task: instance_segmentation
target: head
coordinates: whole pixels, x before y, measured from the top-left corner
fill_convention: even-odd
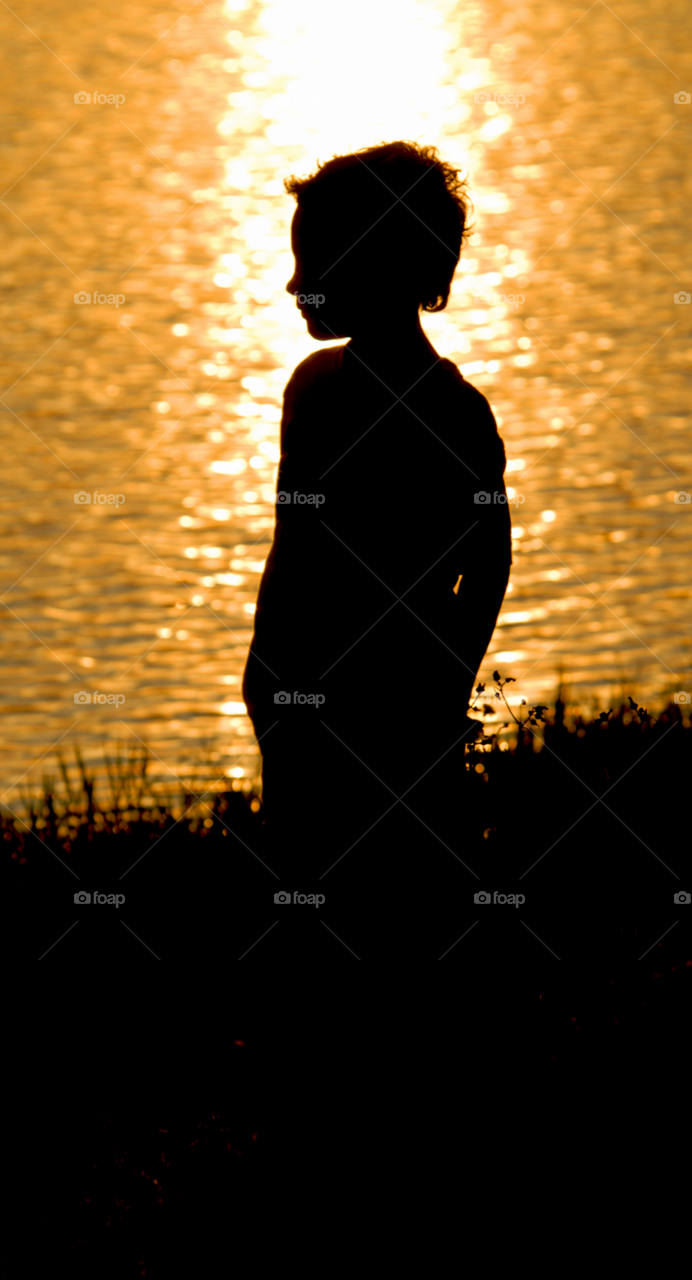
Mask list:
[[[436,148],[400,141],[333,158],[308,177],[287,179],[285,189],[296,198],[297,206],[292,225],[292,246],[296,269],[285,289],[294,296],[312,337],[325,341],[352,336],[418,316],[420,310],[436,312],[445,308],[467,228],[468,209],[465,186],[456,169],[438,159]]]

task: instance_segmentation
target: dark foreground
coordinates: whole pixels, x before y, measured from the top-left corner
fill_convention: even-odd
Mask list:
[[[330,983],[328,1002],[316,983],[291,977],[270,993],[256,986],[251,1001],[264,1015],[252,1019],[236,1017],[237,995],[219,981],[210,997],[196,979],[168,1001],[154,983],[142,983],[145,997],[134,1011],[132,991],[99,990],[98,1007],[85,1000],[81,980],[60,994],[51,1020],[30,992],[21,1001],[29,1019],[9,1054],[3,1132],[5,1187],[2,1274],[12,1280],[30,1276],[166,1280],[170,1277],[268,1273],[299,1261],[307,1275],[358,1268],[370,1234],[413,1206],[421,1184],[432,1189],[449,1231],[474,1233],[477,1210],[516,1200],[525,1186],[534,1201],[524,1220],[524,1237],[540,1250],[547,1217],[556,1221],[575,1174],[577,1203],[611,1205],[615,1188],[667,1140],[679,1147],[679,1130],[665,1099],[679,1095],[686,1074],[682,1020],[687,1018],[692,967],[672,970],[660,952],[661,979],[646,969],[638,990],[584,983],[571,1002],[540,1003],[535,992],[512,1013],[500,987],[491,999],[447,983],[444,990],[398,993],[388,977],[369,974],[366,982]],[[667,1203],[679,1183],[673,1162],[659,1159],[648,1177],[665,1181]],[[428,1251],[440,1249],[436,1230]]]
[[[281,956],[336,972],[369,962],[397,967],[439,965],[472,984],[487,974],[512,972],[548,991],[567,974],[618,977],[614,969],[649,965],[660,939],[685,963],[692,915],[688,793],[692,774],[692,728],[674,703],[655,718],[626,706],[588,722],[564,723],[560,702],[552,719],[519,711],[523,724],[509,750],[489,732],[485,741],[468,749],[456,796],[460,857],[443,842],[428,839],[426,855],[416,863],[416,832],[426,835],[415,817],[406,818],[410,837],[406,862],[397,848],[358,845],[335,865],[326,831],[324,869],[308,883],[300,868],[300,850],[269,848],[258,798],[238,791],[204,793],[203,785],[179,799],[175,817],[169,801],[151,796],[143,757],[112,778],[112,796],[96,797],[87,771],[64,768],[64,782],[45,793],[23,825],[9,814],[1,816],[13,954],[24,963],[58,971],[86,965],[93,970],[147,972],[159,965],[199,972],[236,965],[271,970]],[[324,895],[317,905],[295,902],[294,895]],[[92,894],[91,904],[75,902],[75,892]],[[536,751],[536,733],[543,728],[546,746]],[[474,900],[478,892],[494,895],[491,904]],[[289,894],[290,904],[274,902],[276,892]],[[305,804],[310,805],[309,781],[306,777]]]
[[[235,791],[182,797],[175,816],[164,800],[152,807],[143,760],[121,773],[110,797],[96,797],[87,772],[68,768],[62,786],[43,796],[24,826],[7,815],[1,818],[9,909],[5,923],[13,966],[39,977],[39,985],[79,990],[81,1001],[100,1000],[100,991],[160,987],[170,992],[187,983],[215,994],[242,987],[277,992],[290,972],[316,988],[361,991],[367,1003],[372,974],[389,975],[391,990],[445,989],[453,1008],[483,1009],[524,1029],[536,1062],[557,1064],[603,1037],[610,1050],[657,1018],[672,1031],[686,1016],[681,988],[689,983],[692,942],[689,794],[692,775],[692,728],[674,703],[654,718],[635,706],[567,725],[560,704],[545,718],[545,749],[535,750],[541,714],[518,713],[524,722],[511,749],[502,750],[489,732],[485,751],[470,750],[458,794],[459,823],[464,835],[464,863],[440,849],[438,862],[425,870],[433,892],[422,892],[423,879],[402,877],[391,850],[391,880],[369,897],[362,891],[368,872],[353,852],[316,884],[303,884],[287,851],[278,860],[268,855],[258,798]],[[322,906],[274,903],[276,891],[325,894]],[[75,904],[74,894],[124,895],[119,905]],[[519,905],[474,902],[478,891],[525,898]],[[406,934],[392,944],[390,890]]]

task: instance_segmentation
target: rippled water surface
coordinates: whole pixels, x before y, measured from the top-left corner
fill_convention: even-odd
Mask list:
[[[689,231],[692,64],[689,10],[678,0],[659,11],[640,0],[612,8],[526,0],[527,4],[302,0],[272,4],[130,4],[102,8],[75,0],[67,7],[32,4],[2,16],[6,115],[3,149],[2,608],[3,791],[25,774],[37,781],[57,742],[69,754],[75,741],[97,762],[106,743],[150,744],[162,777],[206,753],[214,773],[246,786],[259,768],[259,752],[241,701],[240,686],[260,573],[271,541],[281,394],[292,367],[316,347],[284,289],[292,268],[288,232],[294,205],[281,183],[336,152],[403,137],[431,143],[470,174],[476,230],[464,252],[447,311],[423,319],[430,338],[489,397],[505,440],[516,537],[512,581],[481,676],[498,667],[518,678],[521,696],[550,702],[561,670],[574,703],[587,707],[627,680],[641,697],[660,698],[692,686],[689,645],[691,511],[673,497],[692,490],[689,387],[692,356]],[[120,705],[75,702],[79,691],[117,696]]]

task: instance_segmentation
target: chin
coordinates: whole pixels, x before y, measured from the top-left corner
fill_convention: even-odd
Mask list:
[[[340,331],[340,328],[337,322],[332,323],[327,320],[328,327],[324,327],[317,316],[313,314],[308,314],[304,317],[309,335],[318,341],[329,341],[346,337],[346,333]]]

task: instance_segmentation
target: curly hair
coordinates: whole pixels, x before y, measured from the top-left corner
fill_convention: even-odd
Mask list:
[[[470,233],[467,224],[470,203],[465,182],[459,171],[439,158],[436,148],[399,140],[331,158],[307,177],[286,179],[284,185],[302,210],[318,210],[322,216],[320,235],[333,246],[335,240],[352,248],[364,241],[358,252],[374,262],[396,261],[409,275],[423,311],[436,312],[445,308],[464,239]]]

